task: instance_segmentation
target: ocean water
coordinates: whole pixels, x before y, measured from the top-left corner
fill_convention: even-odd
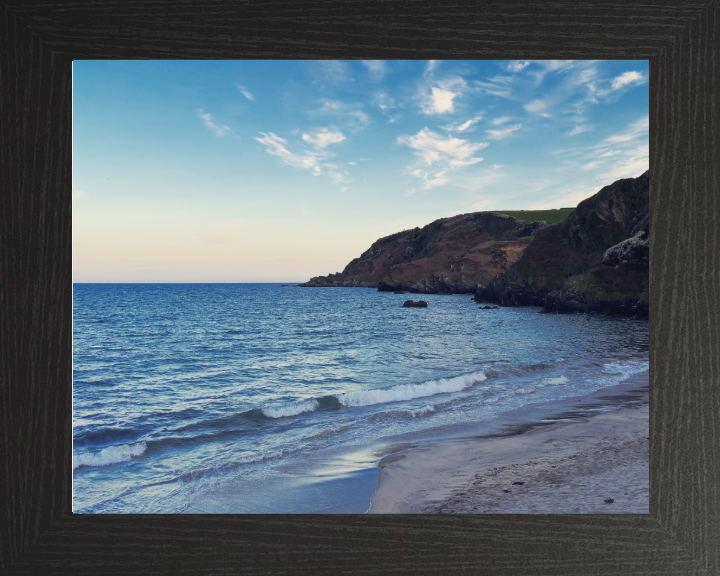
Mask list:
[[[483,310],[466,295],[398,295],[359,288],[304,288],[274,284],[75,284],[73,300],[73,509],[75,513],[221,513],[366,512],[377,483],[377,461],[393,446],[444,434],[499,430],[516,410],[579,396],[618,384],[648,370],[649,322],[584,315],[541,315],[536,307]],[[401,308],[403,300],[426,299],[429,308]]]

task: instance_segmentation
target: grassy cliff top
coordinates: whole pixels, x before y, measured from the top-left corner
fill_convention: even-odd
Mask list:
[[[544,221],[553,224],[561,222],[575,209],[573,208],[559,208],[561,209],[539,210],[526,210],[504,211],[493,211],[497,213],[511,216],[518,219],[533,221]]]

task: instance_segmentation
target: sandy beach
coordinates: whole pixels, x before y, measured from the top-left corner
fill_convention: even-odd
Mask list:
[[[648,401],[646,396],[639,403],[591,416],[570,417],[566,421],[533,428],[524,433],[494,437],[483,437],[439,442],[388,455],[380,461],[379,484],[368,513],[538,513],[587,513],[594,514],[617,513],[649,513],[649,416]]]

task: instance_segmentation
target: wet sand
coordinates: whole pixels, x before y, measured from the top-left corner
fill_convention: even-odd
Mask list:
[[[618,513],[649,513],[649,407],[646,395],[640,402],[589,417],[587,413],[564,414],[564,421],[535,427],[518,434],[438,442],[388,455],[380,461],[379,484],[368,513],[537,513],[586,513],[595,514]]]

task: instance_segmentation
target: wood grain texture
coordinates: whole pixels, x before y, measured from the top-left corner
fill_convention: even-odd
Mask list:
[[[720,574],[720,240],[717,226],[720,215],[720,18],[717,1],[505,2],[355,1],[113,1],[98,0],[86,2],[0,3],[0,266],[0,572],[11,574],[510,574],[519,575]],[[71,60],[91,58],[565,58],[650,59],[651,97],[651,514],[647,516],[329,516],[72,516],[71,511]]]

